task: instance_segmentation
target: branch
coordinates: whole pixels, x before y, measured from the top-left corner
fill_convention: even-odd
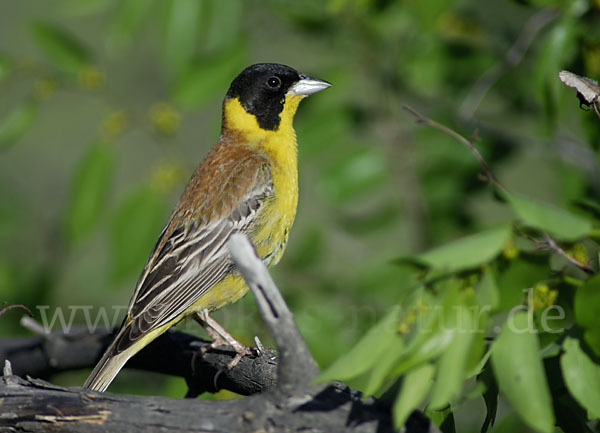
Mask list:
[[[310,394],[284,396],[280,393],[269,392],[240,399],[221,401],[136,396],[94,392],[80,388],[64,388],[36,379],[22,379],[16,376],[0,377],[0,399],[2,406],[0,417],[0,432],[26,431],[31,433],[64,432],[116,433],[161,432],[165,431],[226,433],[259,432],[279,433],[310,432],[391,433],[395,431],[392,424],[389,405],[371,398],[363,399],[361,394],[340,383],[324,384],[313,388]],[[439,433],[438,429],[420,412],[415,411],[409,418],[405,426],[404,433]]]
[[[417,123],[425,124],[450,136],[464,145],[473,155],[483,170],[486,178],[491,184],[500,189],[506,191],[507,189],[495,176],[487,163],[481,154],[471,141],[455,131],[445,126],[440,124],[429,118],[424,116],[408,105],[404,105],[403,108],[417,118]]]
[[[29,316],[33,317],[33,314],[30,309],[26,306],[22,304],[18,304],[6,305],[6,302],[3,302],[1,307],[0,308],[0,316],[1,316],[6,312],[10,310],[19,308],[25,310]]]
[[[267,391],[244,398],[226,401],[209,401],[121,395],[101,393],[80,388],[64,388],[31,378],[25,380],[13,375],[4,376],[0,381],[0,399],[2,406],[0,417],[0,431],[13,431],[26,430],[32,432],[154,432],[172,430],[183,431],[229,432],[266,431],[272,433],[317,431],[332,432],[390,433],[394,431],[390,402],[370,398],[364,399],[360,393],[341,383],[311,385],[309,382],[319,371],[295,324],[293,317],[263,264],[256,256],[251,244],[245,236],[234,236],[228,244],[237,268],[244,277],[256,298],[260,311],[272,334],[281,354],[278,370],[279,383]],[[162,369],[176,371],[192,363],[178,359],[177,347],[166,347],[159,341],[181,334],[183,338],[194,338],[180,333],[166,333],[130,360],[134,363],[143,360]],[[404,433],[440,433],[436,426],[420,412],[414,411],[403,428]],[[232,371],[236,370],[245,362],[254,362],[247,355]],[[182,347],[188,348],[192,345],[188,340]],[[11,374],[8,363],[5,372]],[[50,363],[58,360],[50,356]],[[148,350],[156,352],[142,355]],[[222,360],[224,366],[230,359]],[[103,339],[110,339],[105,333]]]
[[[531,17],[525,24],[522,30],[513,45],[504,57],[502,64],[496,64],[482,75],[475,83],[459,108],[459,118],[465,120],[471,119],[487,93],[491,87],[495,84],[502,75],[519,64],[530,46],[535,39],[536,34],[551,21],[559,15],[559,9],[542,9]]]
[[[280,364],[278,371],[278,387],[292,387],[307,383],[318,375],[318,367],[298,329],[291,313],[263,262],[257,256],[253,246],[245,235],[239,234],[233,234],[230,239],[228,245],[235,263],[255,298],[262,316],[279,350]]]
[[[548,249],[560,255],[570,263],[582,270],[589,275],[595,274],[595,270],[580,262],[575,258],[570,255],[547,233],[543,233],[544,237],[544,243]]]
[[[445,126],[440,124],[429,118],[424,116],[408,105],[404,105],[403,108],[417,118],[417,122],[434,128],[450,136],[466,146],[478,162],[485,173],[486,179],[494,186],[508,193],[509,191],[494,175],[490,167],[481,154],[476,148],[472,142],[457,132]],[[545,244],[546,248],[557,253],[566,259],[570,263],[574,265],[588,274],[595,274],[595,271],[586,265],[581,263],[562,249],[548,233],[542,232],[545,241],[533,240],[537,244]],[[517,234],[521,234],[518,230]]]
[[[236,354],[229,346],[206,352],[203,356],[198,356],[201,346],[209,344],[207,341],[182,332],[169,331],[159,337],[133,357],[124,367],[183,377],[191,390],[188,396],[194,396],[204,392],[215,392],[224,389],[243,395],[249,395],[265,391],[275,385],[277,374],[277,353],[272,349],[262,349],[260,355],[255,357],[246,356],[232,369],[227,369],[226,366]],[[88,368],[93,368],[112,340],[116,331],[100,330],[90,334],[86,327],[74,328],[70,333],[54,332],[32,337],[0,339],[0,366],[8,359],[12,364],[13,374],[23,377],[28,376],[46,379],[58,373]]]

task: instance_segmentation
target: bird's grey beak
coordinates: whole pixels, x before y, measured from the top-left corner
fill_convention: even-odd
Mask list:
[[[300,77],[301,79],[297,82],[289,89],[288,93],[294,96],[298,95],[307,96],[328,88],[332,86],[332,84],[326,81],[301,74]]]

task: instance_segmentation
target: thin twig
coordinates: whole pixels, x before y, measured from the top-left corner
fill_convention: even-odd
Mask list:
[[[510,49],[506,54],[501,64],[497,64],[483,74],[475,83],[459,108],[459,118],[465,120],[470,120],[491,87],[495,84],[502,75],[512,68],[519,64],[538,33],[542,28],[559,15],[559,9],[543,9],[531,17],[525,24],[521,32]]]
[[[20,322],[21,326],[29,330],[38,335],[46,335],[51,332],[48,330],[34,319],[31,317],[23,316]]]
[[[485,180],[489,181],[494,186],[508,193],[508,189],[495,177],[490,167],[481,154],[476,148],[472,142],[457,132],[421,114],[408,105],[404,105],[403,108],[417,118],[417,122],[434,128],[450,136],[466,146],[476,159],[485,173]],[[544,241],[540,241],[527,235],[525,237],[533,241],[536,245],[544,247],[557,253],[566,259],[570,263],[576,266],[588,274],[595,274],[595,271],[587,265],[583,264],[563,250],[551,236],[547,233],[543,231]],[[514,231],[522,236],[524,235],[517,230]]]
[[[33,314],[30,309],[26,306],[22,304],[14,304],[6,306],[5,307],[5,303],[4,302],[1,309],[0,307],[0,316],[4,314],[6,312],[13,309],[20,308],[25,310],[29,316],[33,317]]]
[[[280,355],[279,361],[277,389],[295,388],[299,385],[309,383],[319,372],[317,365],[296,324],[292,314],[271,277],[263,261],[257,256],[255,248],[249,239],[244,234],[233,234],[228,241],[228,246],[233,260],[238,270],[243,277],[255,298],[262,317],[273,337]]]
[[[566,252],[548,233],[544,233],[544,241],[547,246],[550,250],[555,252],[564,258],[570,263],[581,269],[583,271],[590,275],[595,274],[595,271],[591,268],[584,264],[583,264],[573,257]]]
[[[13,373],[12,366],[10,360],[6,359],[5,359],[4,363],[3,372],[3,376],[11,376]]]
[[[594,110],[600,120],[600,100],[596,100],[593,105]]]
[[[528,240],[534,244],[537,250],[553,251],[558,254],[572,264],[591,275],[595,274],[595,271],[591,268],[577,260],[577,259],[570,255],[558,244],[554,238],[547,233],[543,233],[544,239],[542,240],[536,238],[514,227],[514,231],[516,234],[524,239]]]
[[[507,188],[496,178],[491,169],[481,154],[471,141],[455,131],[445,126],[440,124],[429,118],[424,116],[408,105],[404,105],[403,108],[417,118],[417,122],[420,123],[425,124],[438,130],[452,137],[467,147],[467,148],[473,155],[485,173],[486,180],[496,187],[507,192]]]

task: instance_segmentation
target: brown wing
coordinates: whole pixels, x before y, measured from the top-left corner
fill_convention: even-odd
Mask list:
[[[249,233],[253,224],[267,200],[271,197],[273,192],[270,167],[265,157],[246,147],[229,144],[216,146],[207,156],[187,185],[178,205],[160,236],[139,280],[129,306],[128,315],[124,326],[129,329],[122,334],[116,348],[117,353],[123,351],[145,334],[171,321],[184,312],[215,284],[224,278],[231,270],[233,265],[225,244],[232,232]]]

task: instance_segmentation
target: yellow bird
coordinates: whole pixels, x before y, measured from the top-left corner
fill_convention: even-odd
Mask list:
[[[236,270],[227,249],[227,240],[232,233],[241,232],[249,237],[266,266],[275,265],[282,256],[295,215],[298,196],[297,147],[293,119],[302,98],[332,86],[328,82],[305,75],[285,65],[265,63],[249,66],[233,80],[224,100],[221,134],[216,144],[195,170],[180,199],[158,239],[137,283],[126,317],[115,338],[84,384],[86,388],[104,392],[128,359],[172,326],[191,315],[207,328],[215,344],[228,343],[237,350],[236,362],[248,351],[209,317],[208,313],[240,299],[248,290],[243,279]]]

